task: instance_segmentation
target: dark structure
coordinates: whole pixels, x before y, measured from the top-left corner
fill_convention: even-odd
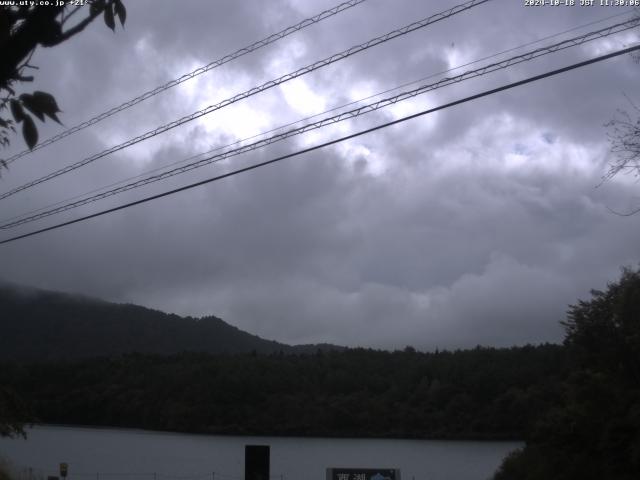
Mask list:
[[[245,480],[269,480],[270,474],[270,447],[267,445],[245,445]]]

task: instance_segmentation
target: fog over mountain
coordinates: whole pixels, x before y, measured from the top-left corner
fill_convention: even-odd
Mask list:
[[[116,304],[93,298],[0,283],[0,310],[4,316],[0,326],[0,361],[21,362],[36,362],[85,359],[99,357],[115,357],[127,354],[145,354],[168,355],[186,352],[216,354],[271,354],[276,353],[297,354],[344,349],[333,345],[304,345],[292,346],[261,338],[239,329],[214,316],[198,318],[183,317],[129,304]]]

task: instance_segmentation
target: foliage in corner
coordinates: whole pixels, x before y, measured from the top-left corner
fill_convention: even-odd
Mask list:
[[[615,156],[615,160],[611,165],[604,179],[610,179],[619,173],[625,173],[640,176],[640,108],[629,99],[632,109],[631,113],[625,110],[618,110],[617,115],[610,121],[605,126],[609,128],[608,137],[611,147],[611,151]]]
[[[39,91],[17,95],[15,89],[16,83],[33,82],[34,76],[25,74],[25,70],[38,68],[28,63],[38,45],[47,48],[61,44],[84,30],[93,20],[102,14],[105,24],[115,32],[115,20],[116,16],[123,28],[127,17],[126,9],[121,0],[88,0],[87,6],[53,5],[42,6],[32,5],[0,5],[0,49],[3,53],[0,62],[0,144],[5,147],[10,144],[10,137],[19,125],[24,139],[29,149],[33,149],[38,142],[38,130],[33,116],[43,123],[47,117],[61,124],[57,115],[60,111],[55,99],[51,94]],[[74,23],[69,20],[79,12],[86,12],[85,17]],[[5,160],[0,160],[0,167],[7,167]]]
[[[609,165],[609,169],[603,177],[603,182],[610,180],[619,174],[630,174],[640,178],[640,108],[631,98],[626,97],[631,107],[630,111],[623,109],[618,109],[616,115],[604,126],[608,128],[607,134],[613,159]],[[640,206],[626,213],[612,212],[622,216],[630,216],[640,213]],[[636,63],[640,64],[640,54],[637,50],[630,55]],[[640,9],[635,9],[636,20],[640,22]]]
[[[564,386],[562,405],[552,409],[537,422],[524,448],[506,457],[494,480],[562,479],[601,480],[628,480],[640,478],[640,270],[625,268],[618,282],[611,283],[605,291],[593,290],[591,300],[581,301],[569,308],[567,321],[562,323],[566,332],[565,343],[576,366]]]

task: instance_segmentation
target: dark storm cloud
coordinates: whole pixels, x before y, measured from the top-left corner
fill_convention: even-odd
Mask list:
[[[331,342],[364,346],[433,348],[557,341],[563,336],[558,324],[569,304],[616,277],[620,265],[637,263],[638,219],[613,216],[606,208],[625,208],[637,193],[637,184],[623,179],[595,188],[606,168],[608,149],[603,123],[626,102],[621,92],[634,93],[638,66],[627,57],[456,108],[336,146],[113,215],[1,247],[2,277],[15,282],[94,295],[192,315],[214,314],[253,333],[287,342]],[[598,8],[526,9],[516,2],[496,1],[305,77],[301,83],[275,90],[103,160],[4,203],[3,218],[178,160],[266,125],[271,127],[298,118],[313,100],[305,88],[332,106],[436,72],[615,13]],[[99,24],[61,48],[41,52],[34,60],[43,69],[37,87],[56,93],[70,125],[329,6],[332,2],[281,2],[202,2],[164,3],[132,2],[126,31],[114,34]],[[2,180],[5,189],[64,165],[251,86],[455,4],[371,1],[339,16],[165,94],[20,162]],[[354,122],[349,132],[592,55],[587,47],[484,79],[447,88],[403,106]],[[292,151],[304,142],[291,141],[69,214],[69,218],[261,160]],[[325,139],[348,131],[335,128]],[[43,135],[60,131],[49,125]]]

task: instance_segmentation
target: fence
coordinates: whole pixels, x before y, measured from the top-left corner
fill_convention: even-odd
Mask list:
[[[214,471],[209,472],[177,475],[154,472],[77,472],[70,470],[65,480],[244,480],[244,476],[232,475]],[[14,480],[46,480],[50,477],[60,477],[60,472],[54,468],[19,467],[21,468],[11,468]],[[284,474],[270,475],[270,480],[287,480]]]

